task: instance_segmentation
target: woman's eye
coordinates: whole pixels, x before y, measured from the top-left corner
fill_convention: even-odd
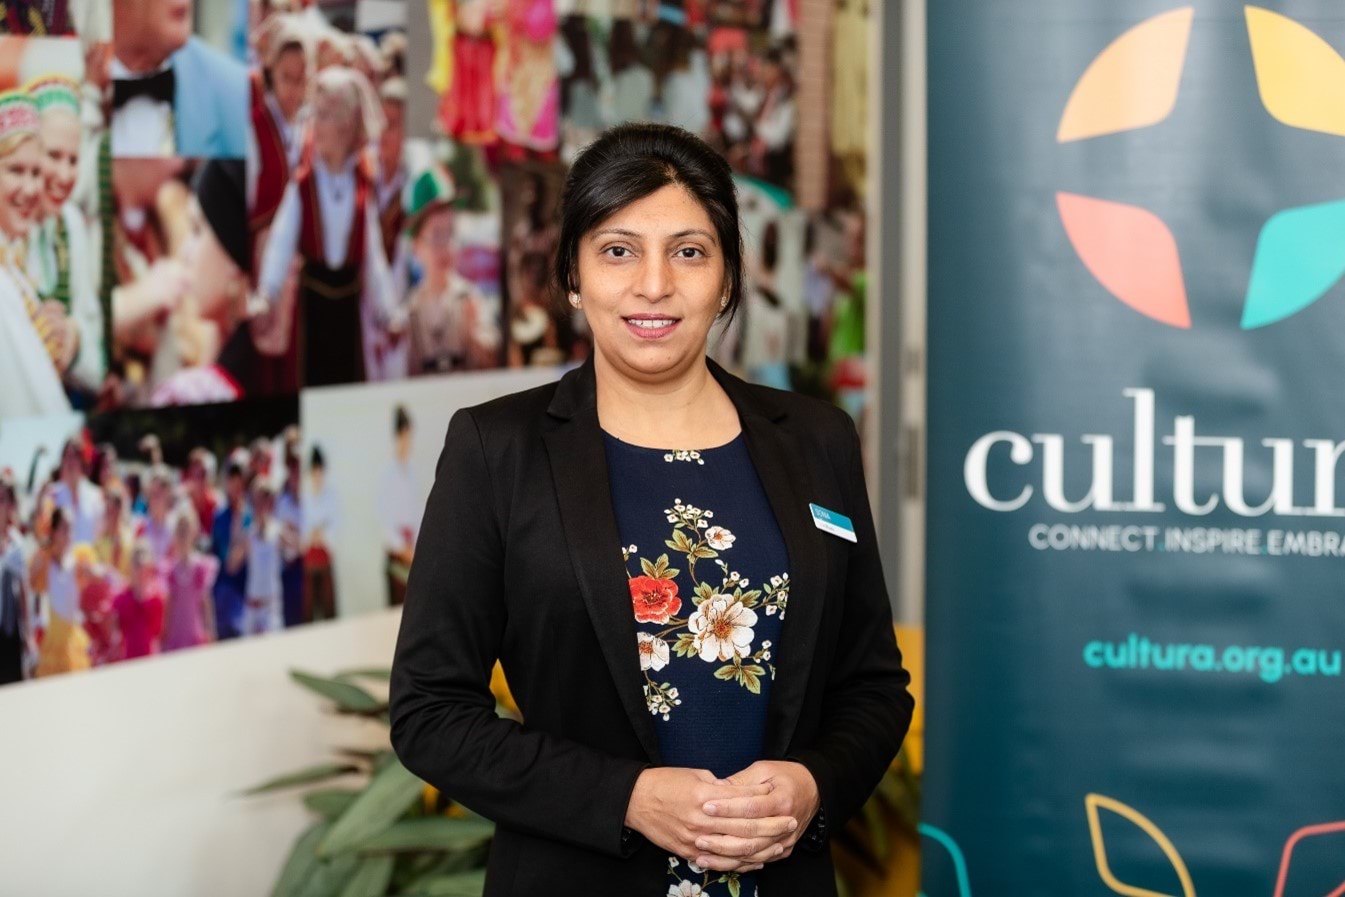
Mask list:
[[[702,251],[697,247],[685,247],[678,250],[677,253],[678,257],[689,259],[695,258],[703,255]]]
[[[615,258],[624,258],[630,256],[630,251],[627,247],[621,246],[610,246],[605,251]]]

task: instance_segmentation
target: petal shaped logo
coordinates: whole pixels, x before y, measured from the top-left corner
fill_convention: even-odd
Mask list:
[[[1074,86],[1058,125],[1057,142],[1065,144],[1154,126],[1168,118],[1176,105],[1194,19],[1194,8],[1187,6],[1153,16],[1120,35],[1094,59]],[[1068,239],[1089,273],[1119,301],[1156,322],[1189,330],[1192,320],[1178,243],[1163,220],[1145,208],[1061,191],[1056,204]],[[1258,241],[1241,320],[1242,329],[1251,330],[1281,321],[1313,305],[1345,277],[1345,200],[1282,210],[1265,222]],[[1270,116],[1287,127],[1345,137],[1345,59],[1316,33],[1284,15],[1249,5],[1244,10],[1260,97]]]
[[[1113,891],[1126,897],[1195,897],[1195,888],[1190,874],[1182,858],[1169,838],[1149,819],[1129,805],[1100,794],[1090,793],[1085,796],[1085,805],[1096,865],[1103,882]],[[1179,896],[1121,882],[1113,872],[1108,861],[1099,810],[1106,810],[1134,824],[1157,845],[1172,866],[1181,889]]]

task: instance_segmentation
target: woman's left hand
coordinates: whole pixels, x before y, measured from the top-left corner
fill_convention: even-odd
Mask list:
[[[785,816],[793,817],[798,823],[795,828],[776,839],[742,838],[730,835],[705,835],[698,838],[696,844],[703,852],[696,860],[696,865],[718,870],[727,864],[734,866],[746,862],[763,863],[788,857],[820,806],[820,795],[811,773],[801,764],[789,761],[759,761],[725,780],[736,785],[771,784],[772,790],[768,795],[707,802],[702,808],[707,815],[727,819],[744,819]]]

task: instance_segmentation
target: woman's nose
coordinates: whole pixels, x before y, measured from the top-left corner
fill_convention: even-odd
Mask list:
[[[657,301],[664,298],[671,293],[673,284],[673,274],[668,260],[660,255],[652,254],[646,256],[641,266],[637,291],[641,298],[651,301]]]

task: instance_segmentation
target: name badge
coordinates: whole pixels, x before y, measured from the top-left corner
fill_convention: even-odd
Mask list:
[[[851,519],[841,514],[824,508],[814,503],[809,504],[815,526],[819,529],[854,543],[858,541]]]

